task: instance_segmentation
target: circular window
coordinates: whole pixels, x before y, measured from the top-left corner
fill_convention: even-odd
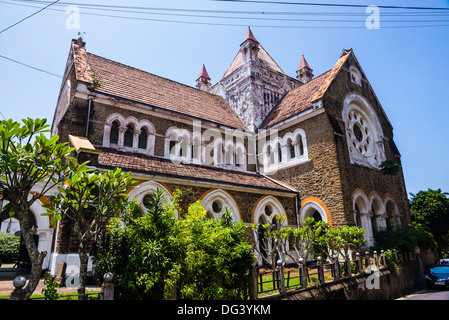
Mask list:
[[[273,209],[271,205],[266,205],[264,209],[265,214],[269,216],[273,213]]]
[[[215,200],[212,204],[212,210],[216,213],[220,213],[222,209],[222,205],[221,201],[217,200]]]
[[[373,141],[372,136],[371,130],[369,126],[369,122],[365,119],[363,115],[356,110],[351,110],[348,116],[349,121],[350,119],[349,128],[349,135],[352,139],[351,151],[355,151],[366,157],[371,156],[373,147],[372,142]]]
[[[149,194],[148,194],[144,196],[142,202],[145,207],[149,207],[150,206],[153,199],[154,199],[153,195]]]

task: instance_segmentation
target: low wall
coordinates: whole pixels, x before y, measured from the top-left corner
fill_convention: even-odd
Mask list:
[[[425,284],[423,271],[423,265],[420,259],[416,259],[402,264],[399,270],[395,271],[391,271],[385,268],[373,272],[347,279],[326,283],[319,286],[308,288],[289,291],[285,293],[266,296],[258,300],[307,300],[311,299],[316,300],[392,300],[425,288]]]

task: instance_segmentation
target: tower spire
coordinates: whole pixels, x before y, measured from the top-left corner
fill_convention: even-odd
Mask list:
[[[301,61],[297,71],[296,72],[297,76],[295,77],[304,84],[312,80],[313,76],[312,70],[304,57],[304,55],[302,55]]]
[[[211,79],[208,74],[204,64],[203,65],[201,71],[196,81],[196,87],[201,90],[206,91],[210,88],[211,84]]]

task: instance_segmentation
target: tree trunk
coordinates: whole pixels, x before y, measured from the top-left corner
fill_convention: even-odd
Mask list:
[[[88,266],[88,256],[87,251],[88,249],[86,240],[81,240],[79,246],[80,269],[79,280],[79,286],[78,290],[79,300],[87,300],[87,298],[85,295],[86,277]]]
[[[25,292],[24,300],[25,299],[29,298],[36,288],[40,280],[42,273],[42,264],[47,252],[39,252],[36,244],[34,240],[35,228],[31,228],[29,224],[28,213],[29,209],[27,205],[23,205],[18,211],[16,208],[16,215],[19,221],[21,229],[22,236],[32,265],[30,277],[26,287],[24,288]]]

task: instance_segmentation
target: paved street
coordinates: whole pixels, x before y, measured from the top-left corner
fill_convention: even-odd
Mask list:
[[[449,300],[449,290],[421,290],[398,299],[396,300]]]

